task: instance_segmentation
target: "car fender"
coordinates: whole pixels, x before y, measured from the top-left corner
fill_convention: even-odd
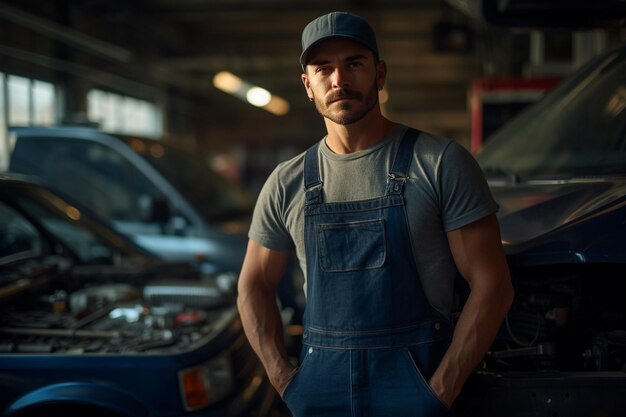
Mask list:
[[[142,402],[130,395],[112,387],[99,384],[80,382],[69,382],[42,387],[21,397],[5,410],[5,415],[9,416],[26,410],[32,407],[36,407],[48,404],[62,405],[77,404],[94,406],[106,409],[124,416],[133,417],[151,415],[149,408]]]

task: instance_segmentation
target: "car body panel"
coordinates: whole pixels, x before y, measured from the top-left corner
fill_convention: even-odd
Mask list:
[[[519,261],[525,256],[527,264],[531,259],[545,263],[574,262],[626,262],[626,225],[623,220],[626,216],[626,180],[595,180],[586,181],[526,183],[513,186],[492,186],[493,195],[500,205],[499,218],[503,243],[507,253]]]

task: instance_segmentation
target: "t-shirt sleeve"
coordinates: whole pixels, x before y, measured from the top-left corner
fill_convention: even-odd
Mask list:
[[[442,212],[442,219],[445,231],[448,232],[462,227],[497,211],[498,207],[492,196],[486,180],[480,167],[471,154],[457,142],[451,142],[444,151],[439,168],[439,181]]]
[[[280,164],[269,176],[260,193],[256,203],[251,224],[248,235],[250,239],[263,246],[273,250],[286,251],[292,249],[294,245],[293,241],[285,225],[284,216],[285,198],[284,187],[281,186],[279,177],[280,169]]]

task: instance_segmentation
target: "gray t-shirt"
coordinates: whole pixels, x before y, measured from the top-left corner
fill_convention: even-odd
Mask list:
[[[448,244],[446,232],[457,229],[497,211],[498,206],[493,199],[481,170],[471,155],[456,142],[426,133],[421,133],[416,143],[405,189],[406,212],[417,270],[426,294],[434,308],[446,316],[451,313],[454,281],[457,271]],[[300,265],[304,273],[306,290],[306,263],[304,241],[304,196],[303,173],[304,153],[278,165],[266,181],[257,201],[248,237],[263,246],[274,250],[285,251],[295,248]],[[378,144],[368,149],[348,154],[335,154],[326,146],[324,138],[319,148],[319,160],[324,202],[354,201],[384,196],[389,170],[400,141],[408,127],[400,124],[394,131]]]

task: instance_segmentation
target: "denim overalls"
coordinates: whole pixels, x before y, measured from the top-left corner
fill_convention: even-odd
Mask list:
[[[305,214],[305,235],[307,274],[307,303],[304,318],[303,347],[299,371],[284,391],[284,399],[295,417],[359,417],[448,416],[451,412],[432,391],[427,381],[438,365],[449,343],[451,332],[450,322],[429,304],[417,275],[405,214],[403,189],[419,131],[408,128],[393,162],[384,196],[361,201],[323,203],[317,155],[317,144],[306,152],[304,167],[304,180],[306,193]]]

